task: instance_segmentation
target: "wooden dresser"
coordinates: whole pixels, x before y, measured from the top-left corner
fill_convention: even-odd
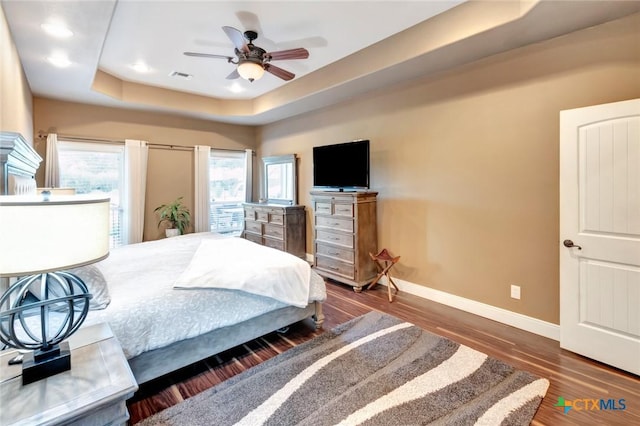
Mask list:
[[[371,260],[369,253],[377,253],[376,202],[377,192],[335,192],[311,191],[314,216],[314,262],[315,270],[321,275],[353,286],[356,292],[361,291],[362,287],[372,281],[377,274],[375,263]]]
[[[245,239],[270,247],[285,251],[306,260],[306,222],[305,207],[301,205],[286,206],[274,204],[252,203],[244,203],[244,230],[242,234]]]

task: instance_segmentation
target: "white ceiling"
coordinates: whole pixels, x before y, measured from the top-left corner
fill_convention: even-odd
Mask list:
[[[433,16],[462,1],[447,0],[442,2],[376,2],[367,4],[365,13],[362,2],[175,2],[120,1],[116,5],[98,65],[102,70],[126,80],[221,98],[253,98],[287,84],[282,80],[267,73],[260,81],[251,83],[245,80],[228,81],[224,78],[236,67],[224,60],[188,57],[183,55],[184,50],[234,56],[234,46],[222,30],[223,25],[232,26],[242,31],[253,30],[258,32],[258,39],[253,42],[268,52],[301,47],[308,49],[311,55],[305,60],[280,61],[273,64],[291,71],[299,78]],[[151,72],[141,75],[132,71],[129,65],[141,60],[150,66]],[[167,76],[172,70],[194,75],[191,80],[183,81]],[[244,90],[236,94],[229,90],[234,82]],[[392,13],[394,20],[388,19]]]
[[[262,124],[326,105],[385,84],[393,84],[403,80],[602,22],[637,11],[639,2],[545,2],[541,5],[536,1],[481,2],[498,24],[483,26],[483,9],[468,3],[461,6],[476,8],[464,27],[445,29],[462,33],[454,38],[448,34],[447,51],[428,44],[447,37],[428,31],[429,19],[461,4],[463,0],[419,1],[252,1],[150,1],[116,0],[76,1],[0,0],[33,94],[42,97],[95,104],[162,111],[243,124]],[[310,53],[309,59],[282,61],[273,64],[295,73],[297,78],[287,83],[268,73],[259,81],[225,80],[235,66],[222,59],[186,57],[182,52],[191,51],[233,56],[233,45],[222,30],[225,25],[259,32],[259,38],[253,42],[269,52],[304,46]],[[98,70],[124,82],[209,97],[212,104],[246,102],[254,111],[227,114],[200,108],[179,107],[109,96],[92,89]],[[75,33],[70,39],[57,39],[46,34],[39,26],[48,22],[64,23]],[[67,55],[72,64],[64,69],[54,67],[45,59],[56,52]],[[147,64],[149,72],[135,72],[130,66],[140,62]],[[173,71],[192,74],[188,80],[168,76]],[[359,65],[380,62],[377,67],[358,71]],[[389,49],[388,40],[398,40],[398,48]],[[329,74],[342,68],[348,72]],[[423,34],[429,34],[430,40],[421,39]],[[320,84],[320,74],[328,82]],[[287,100],[273,103],[278,97]]]

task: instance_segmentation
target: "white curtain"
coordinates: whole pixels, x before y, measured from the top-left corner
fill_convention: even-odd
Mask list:
[[[246,163],[245,168],[246,172],[245,189],[245,202],[252,202],[253,198],[253,150],[249,149],[245,149],[245,159]]]
[[[210,232],[211,228],[210,221],[210,210],[209,163],[211,147],[198,145],[194,147],[194,173],[195,191],[194,198],[195,202],[194,221],[194,228],[195,232]]]
[[[47,137],[46,144],[45,176],[44,186],[50,188],[55,188],[60,186],[59,160],[58,153],[57,134],[53,133],[49,133]]]
[[[125,193],[123,198],[124,204],[124,217],[123,244],[129,244],[142,242],[144,226],[145,200],[147,168],[148,154],[148,144],[146,141],[134,140],[125,140],[125,152],[124,156],[125,168],[124,178],[125,182]]]

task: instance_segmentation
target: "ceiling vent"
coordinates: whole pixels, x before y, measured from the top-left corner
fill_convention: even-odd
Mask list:
[[[175,77],[185,79],[191,79],[193,76],[190,74],[185,73],[176,71],[174,71],[169,74],[170,77]]]

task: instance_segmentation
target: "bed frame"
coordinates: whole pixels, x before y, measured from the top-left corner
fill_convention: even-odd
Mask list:
[[[137,382],[141,384],[239,345],[307,318],[312,318],[317,329],[321,328],[324,321],[321,302],[312,302],[305,308],[299,308],[290,306],[266,313],[252,319],[230,326],[214,330],[199,336],[174,343],[165,347],[143,353],[128,360]]]

